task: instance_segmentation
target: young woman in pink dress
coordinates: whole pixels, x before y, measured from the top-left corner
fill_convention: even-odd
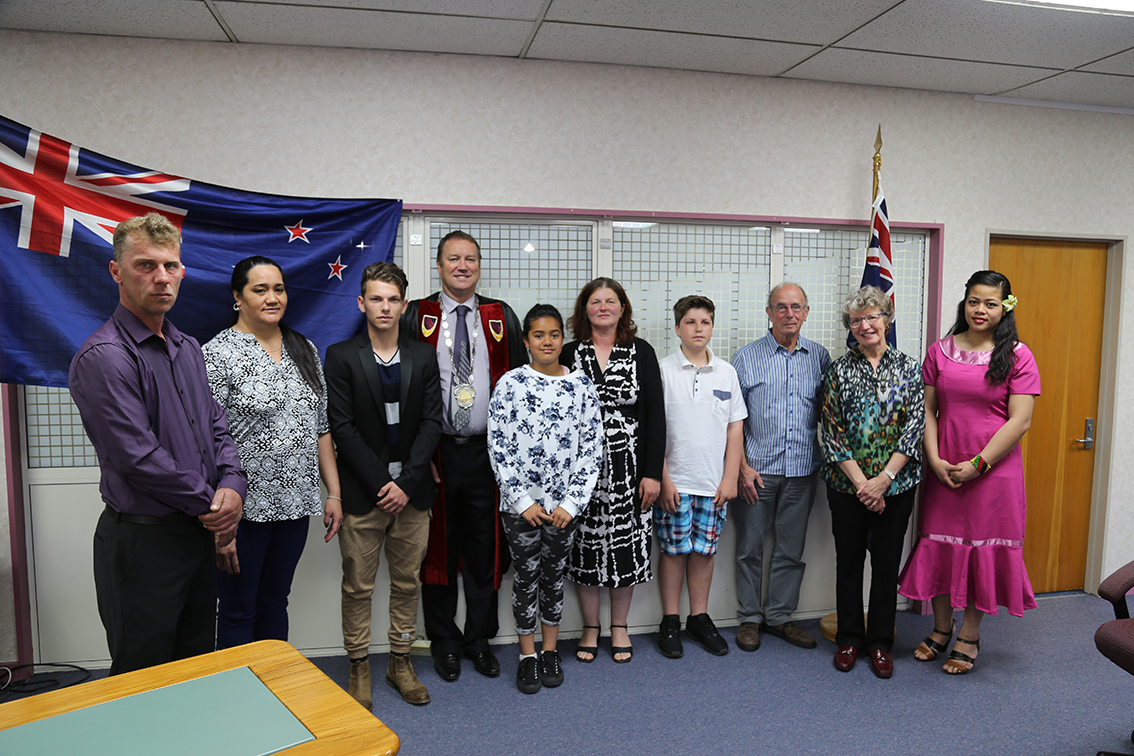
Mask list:
[[[996,614],[1000,605],[1017,617],[1036,605],[1022,556],[1026,509],[1022,459],[1019,442],[1030,426],[1035,397],[1040,395],[1040,378],[1032,352],[1018,340],[1014,312],[1016,301],[1007,278],[995,271],[978,271],[967,281],[965,299],[958,304],[957,319],[948,336],[930,347],[923,365],[926,417],[924,456],[931,473],[924,479],[918,542],[899,579],[899,593],[916,600],[930,600],[934,611],[934,630],[913,652],[919,661],[931,661],[945,651],[955,627],[954,610],[965,610],[956,641],[942,669],[949,674],[964,674],[973,668],[980,646],[980,625],[984,614]]]

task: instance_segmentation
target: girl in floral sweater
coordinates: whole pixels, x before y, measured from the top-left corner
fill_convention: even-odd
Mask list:
[[[502,521],[515,569],[512,604],[521,653],[516,685],[523,693],[536,693],[542,687],[555,687],[563,683],[561,660],[556,648],[563,601],[563,581],[579,512],[587,506],[600,472],[603,449],[601,410],[593,383],[581,372],[570,372],[558,363],[563,344],[563,319],[552,305],[535,305],[523,321],[524,344],[531,356],[531,364],[506,373],[497,384],[489,406],[488,435],[490,461],[499,486]],[[542,651],[537,658],[535,647],[537,608],[542,640]]]

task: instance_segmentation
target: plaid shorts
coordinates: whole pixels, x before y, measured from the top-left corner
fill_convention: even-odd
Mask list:
[[[716,553],[720,533],[726,518],[726,506],[717,507],[713,502],[712,497],[683,494],[679,494],[679,502],[676,513],[670,514],[655,505],[654,512],[655,529],[663,553],[676,556],[694,553],[711,556]]]

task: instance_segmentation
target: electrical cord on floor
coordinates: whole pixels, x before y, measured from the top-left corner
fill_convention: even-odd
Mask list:
[[[77,665],[57,663],[44,663],[22,665],[11,667],[0,667],[0,674],[6,673],[6,677],[0,687],[0,701],[37,694],[57,687],[61,689],[82,683],[89,679],[92,674],[90,670]],[[78,671],[84,675],[79,679],[60,686],[60,678],[37,676],[35,670],[39,668],[49,668]],[[18,671],[31,668],[33,673],[28,679],[21,681],[14,681],[14,674]]]

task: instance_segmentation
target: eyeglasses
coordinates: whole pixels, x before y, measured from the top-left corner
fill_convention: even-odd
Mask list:
[[[852,318],[848,321],[851,329],[857,329],[866,324],[873,326],[883,317],[881,313],[874,313],[867,316]]]
[[[780,315],[786,314],[790,310],[792,313],[799,314],[803,311],[806,306],[798,303],[794,303],[789,305],[781,303],[777,303],[773,308],[774,312]]]

